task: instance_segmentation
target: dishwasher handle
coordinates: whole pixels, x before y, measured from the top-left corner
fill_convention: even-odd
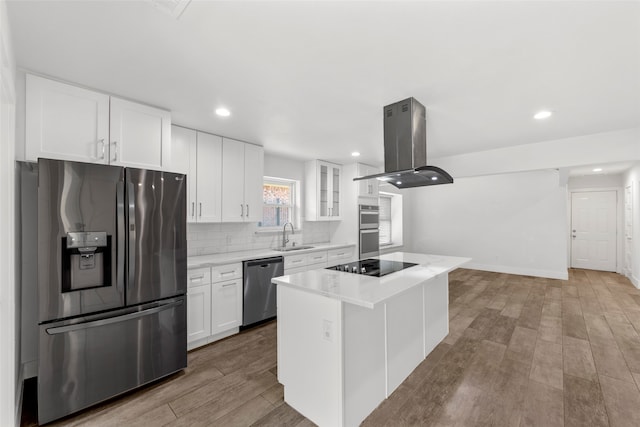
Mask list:
[[[273,264],[283,263],[285,261],[281,255],[276,257],[257,259],[248,261],[244,261],[245,267],[253,267],[258,266],[264,268],[266,268]]]

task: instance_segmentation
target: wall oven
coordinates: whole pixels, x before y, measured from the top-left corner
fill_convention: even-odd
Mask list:
[[[379,255],[379,207],[372,205],[359,205],[359,258],[361,259]]]

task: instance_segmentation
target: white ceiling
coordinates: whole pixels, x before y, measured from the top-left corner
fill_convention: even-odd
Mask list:
[[[351,162],[350,152],[362,151],[361,162],[383,165],[382,130],[382,106],[413,96],[427,107],[428,157],[437,157],[640,126],[640,2],[592,2],[536,1],[350,2],[191,1],[178,20],[149,1],[7,1],[17,65],[30,70],[171,110],[174,123],[264,145],[266,152],[304,159],[318,158],[342,163]],[[540,109],[551,109],[556,113],[546,121],[534,121],[531,116]],[[233,116],[222,119],[212,113],[219,106],[229,107]]]

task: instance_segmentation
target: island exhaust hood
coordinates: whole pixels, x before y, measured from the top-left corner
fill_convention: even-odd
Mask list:
[[[453,179],[446,171],[434,166],[428,166],[426,160],[426,108],[412,97],[387,106],[383,107],[384,119],[384,138],[385,172],[378,174],[355,178],[354,181],[370,179],[377,179],[381,181],[388,182],[398,188],[408,188],[453,183]]]

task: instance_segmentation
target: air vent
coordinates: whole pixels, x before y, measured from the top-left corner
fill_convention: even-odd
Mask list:
[[[182,14],[190,2],[192,0],[146,0],[148,1],[159,10],[171,16],[177,20]]]
[[[407,103],[408,104],[403,104],[402,107],[402,112],[407,112],[409,109],[409,104]]]
[[[393,113],[393,109],[387,109],[386,112],[386,117],[392,117]]]

